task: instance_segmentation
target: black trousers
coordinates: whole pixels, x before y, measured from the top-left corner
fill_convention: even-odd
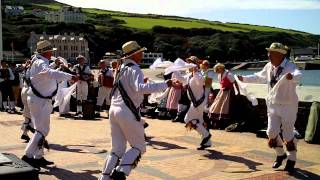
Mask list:
[[[12,87],[12,85],[10,81],[4,81],[0,83],[0,89],[2,96],[2,101],[5,102],[3,101],[8,101],[8,100],[8,96],[10,100],[9,101],[14,101],[14,97]]]

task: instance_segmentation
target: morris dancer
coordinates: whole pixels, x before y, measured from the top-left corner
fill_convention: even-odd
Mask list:
[[[202,137],[202,140],[199,147],[196,149],[201,150],[211,146],[211,135],[209,131],[204,127],[204,122],[203,117],[204,107],[206,103],[205,99],[205,95],[204,78],[198,70],[198,66],[199,60],[196,56],[192,56],[187,59],[188,64],[189,63],[194,64],[197,66],[196,67],[189,69],[189,73],[185,76],[182,76],[178,77],[177,75],[177,80],[183,83],[183,85],[187,85],[187,88],[188,96],[191,101],[191,103],[188,111],[184,119],[184,120],[186,124],[186,128],[191,130],[193,129],[197,131]]]
[[[172,85],[172,81],[170,79],[164,83],[144,83],[144,76],[138,64],[141,63],[142,57],[142,52],[146,49],[140,47],[136,41],[130,41],[121,46],[124,54],[123,62],[117,74],[114,82],[114,86],[110,94],[112,98],[111,100],[110,113],[110,120],[112,144],[111,152],[108,156],[105,163],[100,180],[115,179],[125,179],[130,173],[133,168],[137,166],[142,154],[145,153],[146,149],[144,133],[144,123],[141,119],[139,111],[139,107],[143,100],[144,94],[148,94],[164,90]],[[126,151],[126,146],[128,140],[131,148]]]
[[[69,80],[71,79],[77,82],[78,78],[70,74],[55,70],[49,68],[49,60],[51,56],[53,51],[55,50],[49,41],[46,40],[37,42],[37,51],[35,56],[33,57],[31,66],[30,67],[30,87],[28,91],[28,96],[27,100],[30,111],[32,122],[34,125],[35,132],[32,138],[29,142],[25,150],[25,154],[21,159],[38,169],[45,166],[53,164],[53,162],[48,161],[43,157],[44,153],[43,147],[49,146],[45,138],[49,132],[50,119],[50,115],[52,111],[52,97],[56,94],[58,86],[56,81]]]
[[[277,157],[272,167],[277,168],[282,165],[282,161],[288,157],[288,159],[284,170],[292,173],[296,162],[297,140],[294,136],[294,125],[296,120],[298,107],[298,97],[296,91],[296,87],[302,76],[301,72],[297,69],[296,65],[290,62],[286,57],[287,51],[284,45],[280,43],[272,43],[270,47],[265,49],[267,49],[270,62],[266,64],[262,71],[248,76],[238,76],[243,82],[252,83],[268,83],[268,97],[266,98],[266,102],[268,110],[268,127],[267,132],[269,139],[268,144],[270,148],[274,148],[276,153]],[[287,150],[287,154],[283,148],[283,140]],[[282,130],[283,139],[279,135],[281,128]]]

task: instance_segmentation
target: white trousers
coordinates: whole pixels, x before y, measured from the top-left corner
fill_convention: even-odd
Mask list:
[[[79,100],[87,100],[88,92],[88,83],[85,81],[80,80],[77,85],[76,90],[76,99]]]
[[[270,139],[278,138],[277,139],[277,146],[283,146],[283,141],[284,140],[288,142],[294,140],[294,142],[297,149],[297,141],[294,137],[294,127],[297,115],[298,108],[298,104],[294,105],[288,105],[272,104],[268,102],[267,101],[268,119],[268,125],[267,134]],[[295,161],[296,159],[296,150],[294,151],[288,151],[288,159]],[[280,147],[276,147],[275,150],[277,155],[279,156],[285,154],[284,149]],[[279,136],[280,130],[282,130],[282,132],[283,140]]]
[[[106,101],[106,105],[110,105],[110,100],[109,96],[112,88],[108,88],[104,86],[101,86],[100,88],[99,86],[97,101],[96,105],[98,106],[102,106],[102,105],[104,101],[105,99]]]
[[[21,99],[24,106],[23,112],[23,116],[27,118],[31,119],[30,111],[27,100],[28,95],[27,94],[29,88],[25,87],[23,87],[21,91]]]
[[[39,159],[43,156],[44,152],[43,153],[43,148],[40,149],[37,144],[44,134],[45,138],[48,134],[50,129],[50,115],[52,111],[52,101],[47,99],[43,99],[38,97],[34,95],[29,95],[27,99],[28,104],[30,109],[31,119],[33,124],[36,131],[26,147],[26,155],[31,158],[32,157]],[[40,131],[41,133],[37,132]]]
[[[205,100],[203,103],[196,108],[193,106],[192,101],[190,107],[186,115],[184,120],[186,124],[190,122],[192,122],[194,125],[196,120],[197,121],[198,119],[197,128],[198,129],[194,129],[202,136],[202,139],[207,137],[210,134],[208,130],[203,126],[204,122],[203,117],[204,108],[204,104],[207,102]],[[210,140],[204,145],[211,145],[211,141]]]
[[[23,130],[23,134],[26,135],[27,135],[27,131],[28,131],[26,127],[28,126],[26,125],[31,125],[29,126],[33,127],[32,121],[30,121],[31,119],[30,111],[27,100],[28,95],[27,94],[29,88],[25,87],[23,87],[21,91],[21,99],[24,107],[23,110],[23,115],[25,119],[22,125],[21,129]]]
[[[143,128],[144,120],[137,121],[131,111],[124,105],[120,107],[111,106],[109,112],[111,131],[112,145],[111,154],[115,154],[116,156],[109,156],[107,157],[103,171],[104,174],[110,174],[113,168],[115,168],[119,171],[124,172],[128,176],[132,170],[132,166],[125,164],[132,164],[136,160],[138,156],[146,152],[146,149],[144,133],[144,126]],[[116,157],[122,159],[117,167],[115,167]],[[127,142],[130,144],[131,148],[126,151]],[[108,176],[105,175],[103,179],[108,179]]]

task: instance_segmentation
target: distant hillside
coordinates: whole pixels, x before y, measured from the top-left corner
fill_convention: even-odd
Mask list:
[[[229,23],[224,23],[216,21],[201,20],[199,19],[183,17],[175,16],[167,16],[151,14],[138,14],[130,13],[115,11],[104,10],[89,8],[83,8],[83,12],[91,14],[99,14],[110,15],[116,19],[122,20],[126,23],[122,24],[127,27],[141,29],[150,29],[156,26],[170,27],[187,28],[210,28],[223,31],[238,31],[247,32],[253,30],[269,32],[281,32],[292,33],[307,34],[309,33],[299,31],[274,27],[245,24]],[[49,9],[53,10],[57,10],[64,4],[57,2],[53,0],[43,0],[45,1],[37,0],[23,0],[26,2],[32,3],[32,5]]]
[[[124,42],[131,40],[135,40],[153,52],[162,52],[165,58],[173,60],[178,57],[183,58],[190,55],[196,55],[214,62],[218,61],[223,62],[230,61],[259,60],[263,60],[267,59],[267,54],[265,48],[275,41],[284,43],[290,47],[296,47],[301,48],[305,47],[316,46],[320,36],[298,31],[271,27],[232,23],[223,23],[216,21],[210,21],[184,17],[155,15],[153,14],[139,14],[84,8],[82,10],[86,15],[86,24],[81,24],[51,23],[42,18],[33,16],[31,12],[34,8],[52,11],[58,10],[63,4],[50,0],[43,1],[37,0],[20,0],[10,1],[2,1],[3,5],[23,5],[25,9],[26,13],[22,15],[13,17],[3,17],[3,46],[5,50],[12,50],[10,45],[13,41],[16,50],[22,52],[26,57],[30,56],[30,50],[27,44],[27,40],[31,31],[38,33],[46,32],[48,34],[59,34],[68,33],[83,34],[88,41],[92,62],[96,62],[107,52],[119,50]]]

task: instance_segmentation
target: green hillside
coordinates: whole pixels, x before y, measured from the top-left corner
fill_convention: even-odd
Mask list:
[[[135,40],[147,48],[151,52],[161,52],[166,59],[184,58],[190,55],[195,55],[201,58],[205,58],[213,62],[241,61],[254,60],[264,60],[268,58],[265,48],[269,46],[272,42],[281,42],[293,48],[316,47],[320,36],[303,32],[272,27],[233,23],[223,23],[216,21],[211,21],[185,17],[154,15],[156,14],[137,14],[88,8],[81,9],[86,15],[85,24],[66,23],[62,22],[56,23],[48,22],[42,17],[37,17],[31,14],[32,10],[37,8],[49,11],[58,11],[62,5],[65,5],[52,0],[4,0],[2,5],[20,5],[24,6],[26,13],[18,16],[8,16],[4,15],[3,22],[3,46],[5,50],[11,50],[11,44],[14,43],[16,50],[22,52],[25,57],[30,57],[31,53],[27,42],[30,32],[33,31],[38,34],[45,32],[48,34],[58,34],[69,33],[82,34],[88,42],[92,62],[98,62],[103,57],[106,52],[113,52],[119,50],[124,42]]]
[[[151,29],[155,26],[171,27],[184,28],[188,29],[193,28],[210,28],[223,31],[239,31],[246,32],[254,30],[258,31],[271,32],[284,32],[294,34],[294,33],[303,34],[309,34],[304,32],[292,30],[284,29],[273,27],[253,25],[246,24],[228,23],[224,23],[213,21],[202,20],[191,18],[180,17],[170,16],[152,15],[148,14],[135,14],[115,11],[103,10],[91,8],[83,8],[82,10],[87,14],[110,15],[112,18],[121,20],[126,22],[122,25],[131,28],[142,29],[146,30]],[[34,3],[33,6],[41,7],[53,10],[58,10],[63,4],[55,2],[50,3]]]

